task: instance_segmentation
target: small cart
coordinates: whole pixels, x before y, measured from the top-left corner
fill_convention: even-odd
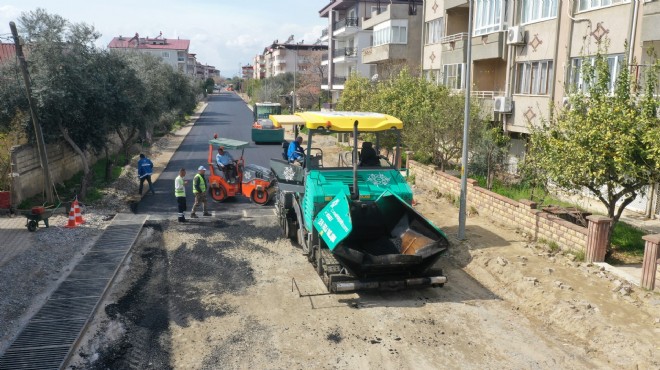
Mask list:
[[[17,210],[18,213],[23,215],[27,218],[26,225],[28,231],[33,232],[37,229],[40,221],[43,221],[44,224],[48,229],[49,225],[48,220],[56,211],[60,209],[59,203],[57,206],[51,207],[36,206],[29,210]]]

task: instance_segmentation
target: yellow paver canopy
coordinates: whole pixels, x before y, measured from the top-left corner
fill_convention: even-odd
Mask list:
[[[358,130],[362,132],[368,132],[385,131],[393,129],[400,130],[404,127],[401,120],[389,115],[379,113],[367,112],[353,112],[335,111],[333,112],[303,112],[292,115],[271,115],[270,118],[276,127],[280,127],[283,125],[303,125],[309,129],[314,130],[320,128],[325,128],[331,131],[344,132],[348,132],[353,131],[354,122],[358,120]]]

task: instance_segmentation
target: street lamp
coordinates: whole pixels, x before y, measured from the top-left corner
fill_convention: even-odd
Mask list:
[[[473,22],[473,1],[469,0],[468,7],[469,5],[468,36],[466,56],[465,91],[464,124],[461,170],[461,184],[459,208],[459,219],[458,240],[465,240],[466,213],[467,199],[467,182],[468,148],[468,135],[470,115],[471,74],[471,42]]]
[[[293,77],[294,77],[293,82],[292,103],[292,114],[296,113],[295,112],[296,104],[296,77],[298,70],[298,48],[304,41],[305,40],[301,40],[301,41],[295,44],[294,68]]]

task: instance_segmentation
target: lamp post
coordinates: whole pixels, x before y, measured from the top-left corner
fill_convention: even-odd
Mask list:
[[[466,53],[465,94],[464,122],[462,156],[461,169],[461,184],[459,208],[459,219],[458,240],[465,240],[466,215],[467,197],[467,187],[468,137],[470,114],[471,75],[471,42],[473,23],[473,1],[469,0],[468,4],[469,8],[468,33],[467,49]]]

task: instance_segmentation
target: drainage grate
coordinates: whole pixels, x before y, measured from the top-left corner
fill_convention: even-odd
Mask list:
[[[57,369],[64,365],[97,305],[114,277],[121,263],[134,243],[146,219],[145,215],[118,214],[92,247],[70,274],[53,293],[46,303],[30,321],[5,353],[0,358],[0,370],[29,369]]]

